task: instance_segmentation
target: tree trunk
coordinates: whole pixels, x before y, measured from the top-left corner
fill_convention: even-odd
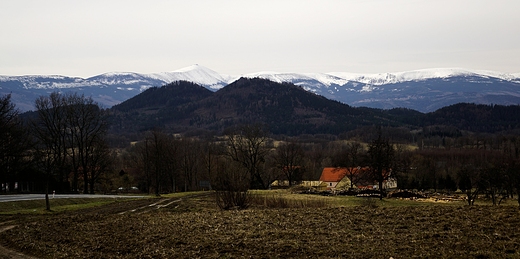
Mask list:
[[[87,170],[84,167],[83,171],[84,183],[84,188],[83,192],[84,194],[88,194],[89,192],[89,188],[88,190],[89,185],[89,181],[88,174]]]
[[[78,193],[79,189],[78,191],[78,184],[79,180],[78,179],[78,174],[77,170],[74,170],[73,177],[73,191],[74,193]]]
[[[380,176],[379,183],[380,199],[381,201],[383,198],[383,181],[384,181],[382,176],[382,172],[380,172],[379,175]]]
[[[95,181],[93,177],[91,177],[90,182],[90,194],[94,194],[94,183]]]
[[[156,170],[155,179],[156,177],[155,182],[155,194],[156,196],[160,196],[159,187],[159,172],[160,171]]]
[[[45,197],[46,205],[46,209],[47,211],[51,211],[49,197],[48,192],[49,194],[49,180],[47,180],[46,187]]]
[[[46,205],[46,209],[47,211],[51,211],[50,207],[50,203],[49,199],[48,190],[47,190],[45,195]]]

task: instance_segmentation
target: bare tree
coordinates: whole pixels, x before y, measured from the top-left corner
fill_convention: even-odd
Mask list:
[[[165,147],[164,160],[164,165],[167,181],[164,181],[170,183],[164,188],[172,192],[176,192],[179,188],[177,186],[179,175],[179,151],[180,148],[179,141],[170,135],[167,140],[167,143]]]
[[[57,92],[53,92],[48,96],[41,96],[35,100],[35,107],[38,115],[35,121],[33,121],[33,132],[39,144],[38,146],[42,157],[45,161],[43,163],[45,171],[48,177],[54,176],[58,178],[58,182],[63,186],[68,180],[69,168],[67,164],[67,159],[69,154],[70,144],[67,140],[66,129],[67,129],[66,106],[63,96]],[[72,191],[77,191],[77,177],[75,177],[72,186]],[[69,187],[67,189],[59,188],[63,191],[68,191]]]
[[[18,113],[10,99],[11,95],[6,95],[0,98],[0,182],[5,183],[9,180],[13,180],[17,178],[17,173],[27,167],[28,161],[29,151],[32,145],[26,129],[19,118]]]
[[[515,158],[516,159],[510,159],[507,165],[507,175],[508,183],[511,187],[511,191],[515,191],[517,195],[517,200],[519,207],[520,205],[520,160]]]
[[[378,182],[380,194],[380,199],[382,199],[384,191],[383,186],[383,182],[389,178],[391,170],[391,166],[393,162],[395,152],[393,147],[388,140],[383,138],[381,131],[379,128],[379,133],[377,139],[373,140],[370,144],[368,148],[368,160],[367,160],[372,178],[373,179]]]
[[[142,142],[138,142],[133,146],[127,149],[127,161],[129,162],[129,166],[137,169],[137,172],[140,172],[139,176],[140,180],[145,182],[145,190],[147,193],[151,193],[152,181],[152,163],[150,160],[151,155],[148,146],[148,140],[145,138]]]
[[[324,153],[323,148],[321,144],[313,144],[310,148],[306,150],[304,162],[306,169],[304,178],[311,179],[317,179],[320,177],[322,169],[322,162],[324,158]]]
[[[108,128],[108,121],[106,111],[102,110],[97,103],[95,103],[91,97],[86,97],[82,95],[71,94],[65,96],[66,106],[66,114],[68,127],[66,130],[69,141],[72,147],[70,156],[72,160],[73,169],[76,175],[81,171],[83,174],[84,193],[89,193],[89,176],[93,176],[93,172],[96,168],[93,158],[94,147],[102,142]]]
[[[231,159],[239,163],[250,175],[251,182],[250,187],[255,188],[266,189],[268,185],[265,180],[263,168],[261,165],[265,162],[265,158],[270,150],[267,144],[267,135],[263,129],[258,125],[244,125],[227,134],[227,142],[226,155]]]
[[[480,155],[481,175],[482,177],[481,182],[482,188],[485,188],[487,195],[491,198],[493,205],[498,205],[502,199],[500,197],[505,198],[506,196],[508,181],[511,181],[510,176],[511,176],[508,172],[508,162],[507,158],[503,153],[494,151],[486,150],[479,151]]]
[[[304,169],[302,164],[304,156],[304,151],[302,147],[297,143],[293,141],[289,141],[281,144],[277,147],[275,151],[274,160],[278,168],[284,175],[288,181],[290,186],[302,180],[303,173]]]
[[[475,168],[473,164],[467,164],[461,165],[461,166],[458,172],[458,176],[459,182],[458,181],[459,189],[466,193],[468,205],[474,205],[475,200],[477,199],[478,195],[481,191],[480,176],[480,172]]]
[[[350,188],[353,188],[356,184],[362,180],[363,176],[359,170],[363,155],[363,148],[360,143],[356,142],[352,142],[347,145],[347,151],[345,155],[345,161],[343,166],[347,168],[347,172],[346,176],[350,181]]]
[[[93,143],[91,150],[91,162],[89,180],[90,193],[94,194],[95,189],[95,185],[103,174],[106,174],[108,170],[113,170],[112,163],[116,160],[115,156],[116,156],[114,152],[109,149],[108,145],[103,141]]]
[[[152,173],[155,185],[155,195],[158,196],[160,195],[161,183],[160,178],[165,175],[167,166],[165,162],[168,161],[169,154],[168,153],[168,147],[169,143],[167,135],[157,130],[154,130],[150,132],[145,140],[145,149],[146,154],[145,158],[151,161],[148,168],[152,170],[151,173]]]
[[[221,151],[222,146],[215,143],[215,142],[213,138],[205,138],[203,143],[201,157],[202,161],[203,161],[206,180],[211,180],[215,171],[216,163],[218,159],[219,155],[223,154],[222,149]],[[204,186],[207,188],[213,188],[210,186]]]
[[[73,176],[72,191],[79,191],[79,172],[83,174],[83,192],[88,194],[89,190],[90,177],[96,174],[94,172],[99,165],[97,165],[94,152],[100,149],[95,147],[103,146],[104,138],[107,128],[107,116],[106,111],[102,110],[91,98],[73,93],[67,94],[62,94],[55,92],[46,97],[41,96],[35,101],[38,117],[34,123],[35,135],[41,145],[41,151],[46,154],[42,158],[46,159],[47,171],[48,175],[57,175],[61,182],[67,182],[69,172],[73,171]],[[94,190],[90,188],[91,192]]]
[[[483,159],[481,151],[473,149],[468,149],[466,150],[461,150],[452,154],[452,158],[456,161],[458,184],[459,189],[465,193],[466,193],[468,205],[473,205],[479,194],[485,191],[485,187],[484,180],[485,170],[483,166],[485,162]]]
[[[196,140],[187,138],[183,138],[179,143],[180,144],[179,161],[179,165],[180,169],[183,173],[184,181],[184,191],[193,190],[197,182],[198,166],[201,160],[201,148],[199,144]]]
[[[35,100],[35,107],[37,110],[37,118],[33,123],[33,131],[35,136],[38,141],[37,149],[37,155],[40,159],[41,164],[47,179],[46,188],[46,208],[50,211],[50,205],[48,197],[49,191],[49,182],[53,177],[57,177],[59,182],[63,187],[63,183],[68,183],[68,166],[67,161],[68,155],[68,151],[71,147],[67,140],[66,130],[68,126],[66,116],[66,105],[63,96],[56,92],[52,92],[50,96],[46,97],[42,96]],[[77,181],[73,181],[72,191],[77,191]],[[74,180],[78,180],[75,176]]]
[[[403,145],[396,145],[394,161],[392,168],[392,177],[396,178],[398,183],[401,182],[401,177],[404,181],[406,177],[407,177],[412,166],[413,160],[413,153],[409,150]]]

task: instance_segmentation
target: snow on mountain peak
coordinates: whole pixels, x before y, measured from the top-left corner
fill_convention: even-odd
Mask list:
[[[0,76],[0,94],[16,93],[21,87],[24,94],[13,94],[13,99],[26,109],[32,109],[33,97],[26,97],[27,89],[31,89],[35,94],[48,94],[48,89],[70,89],[75,88],[86,93],[90,93],[99,101],[109,106],[122,101],[151,87],[164,85],[178,80],[189,81],[212,90],[217,90],[233,82],[241,77],[252,78],[262,78],[282,83],[286,82],[295,84],[310,92],[353,105],[365,105],[372,104],[376,107],[391,107],[402,106],[428,112],[435,107],[440,107],[449,103],[444,95],[436,106],[432,105],[424,106],[420,99],[426,97],[425,93],[419,93],[412,89],[398,90],[405,89],[401,86],[384,87],[385,84],[395,84],[407,82],[418,82],[430,79],[442,79],[427,84],[433,85],[450,83],[451,78],[456,82],[461,82],[460,88],[453,91],[465,92],[465,84],[472,85],[483,83],[496,83],[502,90],[492,89],[482,94],[488,96],[490,91],[494,98],[499,95],[507,96],[505,103],[515,103],[512,98],[520,97],[520,90],[515,90],[516,85],[520,85],[520,73],[505,73],[457,68],[445,68],[427,69],[389,73],[366,74],[338,72],[334,73],[296,73],[264,72],[253,73],[236,76],[223,75],[203,66],[197,64],[172,71],[152,74],[121,72],[106,73],[85,79],[77,77],[71,77],[51,75]],[[474,102],[483,102],[481,97],[475,97]],[[361,99],[357,99],[356,94],[362,94]],[[414,105],[412,100],[419,100]],[[452,100],[460,100],[453,96]],[[381,97],[386,95],[385,100]]]
[[[290,73],[268,72],[260,72],[256,73],[252,73],[244,75],[242,77],[253,78],[257,77],[270,80],[278,83],[285,82],[293,82],[297,85],[299,85],[298,81],[302,82],[305,81],[309,81],[313,80],[317,81],[326,86],[329,86],[333,84],[342,85],[348,83],[348,80],[332,75],[321,73]]]
[[[96,77],[102,76],[104,77],[108,77],[125,76],[134,76],[138,75],[137,73],[127,72],[107,72],[109,73],[105,73],[98,76],[93,76]]]
[[[164,72],[151,74],[147,75],[156,79],[162,80],[168,83],[181,80],[188,81],[207,86],[214,89],[217,89],[222,87],[228,83],[230,76],[222,75],[206,67],[197,64],[183,68],[170,72]]]
[[[177,72],[182,73],[189,72],[195,70],[205,71],[214,72],[214,71],[206,67],[202,66],[198,64],[194,64],[194,65],[189,66],[179,69],[173,71],[173,72]]]
[[[327,73],[327,74],[336,76],[350,81],[354,81],[367,84],[378,85],[397,83],[412,81],[419,81],[437,78],[446,78],[458,76],[469,76],[492,77],[507,80],[513,80],[516,76],[512,74],[508,74],[491,71],[477,70],[471,70],[459,68],[436,68],[434,69],[425,69],[408,71],[391,73],[367,74],[359,74],[340,72]]]

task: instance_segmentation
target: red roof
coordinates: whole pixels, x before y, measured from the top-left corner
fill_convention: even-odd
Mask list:
[[[347,174],[357,175],[366,173],[369,169],[365,167],[364,168],[356,167],[347,168],[339,167],[327,167],[323,169],[320,179],[320,181],[333,182],[338,182],[342,180]]]
[[[338,182],[342,180],[345,176],[347,174],[347,170],[346,168],[332,167],[327,167],[323,169],[321,176],[319,180],[321,181],[328,182]]]

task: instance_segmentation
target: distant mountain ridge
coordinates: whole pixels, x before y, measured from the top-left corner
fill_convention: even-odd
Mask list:
[[[201,65],[194,65],[174,71],[148,74],[132,73],[107,73],[85,79],[76,77],[56,76],[0,76],[0,94],[11,94],[13,101],[21,111],[32,110],[34,100],[40,95],[47,95],[53,91],[77,91],[93,98],[105,107],[110,107],[126,100],[153,86],[161,86],[176,81],[189,81],[214,91],[234,82],[241,77],[250,78],[261,78],[280,83],[284,82],[295,84],[310,92],[356,107],[362,106],[386,109],[401,107],[412,109],[422,112],[430,112],[449,105],[464,102],[468,103],[512,105],[520,104],[520,73],[513,74],[453,68],[443,69],[428,69],[394,73],[368,74],[357,74],[340,72],[330,73],[293,73],[261,72],[235,76],[220,74]]]

